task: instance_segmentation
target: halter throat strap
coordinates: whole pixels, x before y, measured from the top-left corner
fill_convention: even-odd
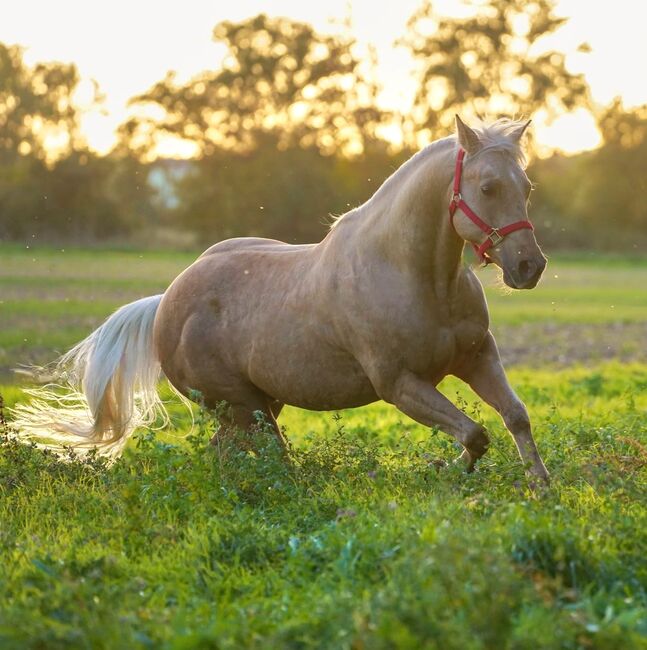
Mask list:
[[[462,197],[460,190],[464,158],[466,153],[464,149],[460,148],[456,160],[452,197],[449,206],[450,221],[455,230],[454,221],[454,215],[459,208],[487,237],[481,244],[471,243],[478,257],[485,265],[492,262],[491,258],[486,254],[489,249],[500,244],[507,235],[515,231],[523,229],[534,229],[532,223],[527,220],[517,221],[499,228],[492,227],[481,219],[468,205]]]

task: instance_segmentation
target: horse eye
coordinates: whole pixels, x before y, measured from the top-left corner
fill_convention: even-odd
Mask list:
[[[481,187],[481,191],[484,195],[489,196],[493,194],[493,187],[489,185],[482,185]]]

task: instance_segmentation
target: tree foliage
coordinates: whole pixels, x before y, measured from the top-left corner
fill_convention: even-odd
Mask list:
[[[241,152],[254,150],[271,135],[280,149],[313,147],[326,155],[339,150],[349,154],[362,152],[379,140],[378,131],[391,117],[376,106],[377,84],[363,73],[359,60],[354,53],[355,41],[349,36],[319,34],[308,24],[284,18],[275,18],[260,15],[238,23],[226,21],[218,24],[213,31],[214,40],[227,46],[227,55],[221,68],[202,73],[185,84],[177,84],[172,73],[132,102],[142,106],[153,105],[164,112],[161,119],[134,119],[124,125],[122,133],[126,141],[145,152],[152,150],[159,136],[170,135],[194,142],[200,155],[211,155],[218,149]]]
[[[647,179],[644,171],[647,167],[647,104],[627,111],[617,99],[598,116],[598,123],[605,143],[596,150],[568,158],[557,156],[536,163],[532,171],[538,183],[536,202],[540,214],[539,229],[556,244],[562,246],[603,248],[614,247],[630,251],[642,249],[647,245],[647,210],[644,199],[647,188]]]
[[[407,34],[401,42],[419,63],[419,89],[415,98],[414,114],[418,127],[432,130],[435,137],[452,131],[455,112],[469,119],[482,116],[490,118],[506,115],[529,116],[541,108],[552,114],[587,104],[587,85],[583,75],[570,74],[565,65],[565,56],[562,52],[542,50],[541,39],[557,30],[567,20],[554,15],[555,0],[472,0],[466,4],[474,10],[468,18],[437,16],[428,0],[409,20]]]
[[[605,143],[630,149],[638,147],[647,140],[647,104],[629,110],[625,109],[620,98],[616,98],[611,104],[602,111],[598,118],[598,125]]]
[[[119,236],[126,236],[151,219],[153,208],[151,201],[153,192],[146,182],[147,171],[128,153],[101,157],[89,151],[79,132],[80,114],[72,99],[80,77],[74,64],[54,63],[38,63],[32,67],[25,64],[21,47],[0,44],[0,238],[18,239],[30,242],[60,240],[88,241]],[[57,139],[54,151],[48,140],[52,135]]]
[[[71,150],[78,135],[78,110],[73,106],[72,96],[79,80],[78,72],[74,64],[48,63],[38,63],[32,69],[24,63],[22,48],[15,46],[8,46],[0,43],[0,156],[2,161],[12,160],[19,155],[31,155],[42,160],[48,155],[44,143],[46,137],[54,132],[62,135],[65,143],[61,147],[62,155]]]
[[[254,151],[244,153],[220,150],[214,154],[193,163],[189,172],[175,185],[179,203],[169,214],[170,224],[177,229],[186,228],[197,234],[202,244],[240,235],[274,237],[291,243],[317,241],[324,236],[331,221],[331,214],[341,214],[368,199],[383,181],[402,160],[403,155],[395,156],[385,151],[375,151],[369,156],[349,159],[339,156],[323,156],[314,148],[293,147],[283,150],[277,147],[277,142],[268,136]]]
[[[78,133],[79,114],[72,99],[79,75],[73,65],[54,63],[24,64],[21,48],[0,45],[0,239],[92,242],[116,237],[124,240],[139,237],[153,245],[161,226],[170,227],[166,235],[185,243],[194,235],[203,246],[230,236],[265,235],[291,242],[317,241],[324,235],[331,214],[340,214],[366,200],[412,150],[392,151],[381,129],[396,122],[394,116],[376,107],[378,86],[367,73],[352,36],[319,34],[308,24],[261,15],[238,23],[225,22],[216,26],[213,37],[227,48],[224,64],[181,85],[170,75],[133,101],[141,108],[156,109],[158,117],[133,119],[122,126],[120,143],[108,157],[90,152]],[[562,53],[541,51],[541,36],[554,32],[564,21],[554,16],[552,0],[482,0],[466,18],[437,18],[427,2],[412,18],[405,41],[420,63],[421,82],[414,113],[401,120],[412,146],[419,128],[432,128],[434,139],[449,130],[455,112],[490,115],[568,109],[588,101],[583,77],[567,73]],[[642,171],[647,167],[647,106],[626,111],[618,100],[598,116],[605,145],[592,153],[534,162],[530,173],[539,187],[533,199],[533,216],[541,240],[551,247],[593,246],[599,248],[635,246],[645,239],[647,216],[641,199],[647,189]],[[156,145],[169,135],[195,144],[197,159],[177,166],[160,160],[156,166],[143,162],[154,155]],[[53,158],[48,150],[47,136],[56,131],[64,143]],[[155,187],[148,178],[161,170],[168,183]]]

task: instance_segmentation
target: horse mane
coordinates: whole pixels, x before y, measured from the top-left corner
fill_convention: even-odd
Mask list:
[[[527,162],[526,153],[519,139],[511,135],[518,129],[524,126],[525,121],[506,118],[500,118],[488,124],[482,123],[473,127],[484,147],[473,155],[468,157],[466,161],[477,156],[482,152],[494,149],[508,151],[521,167],[525,169]],[[341,215],[329,215],[330,219],[329,228],[333,229],[345,218],[360,214],[363,208],[375,200],[378,195],[382,195],[398,182],[401,177],[423,160],[427,158],[436,148],[440,148],[450,143],[459,144],[455,134],[434,141],[416,153],[389,176],[371,198],[363,204],[356,207]]]

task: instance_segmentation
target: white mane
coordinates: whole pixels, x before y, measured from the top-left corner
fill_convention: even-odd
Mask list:
[[[483,151],[496,149],[508,151],[520,165],[525,168],[526,164],[526,157],[525,152],[518,138],[512,136],[515,131],[524,126],[524,121],[501,118],[491,123],[479,125],[473,128],[483,145],[481,150],[465,160],[472,159]],[[456,135],[452,135],[434,141],[419,151],[399,167],[365,203],[341,215],[330,215],[332,220],[330,227],[332,229],[345,219],[347,223],[351,218],[360,216],[364,208],[398,184],[403,177],[425,160],[435,150],[450,145],[457,148],[458,143]]]
[[[510,152],[521,166],[525,168],[526,164],[526,155],[524,149],[519,140],[510,135],[523,126],[526,122],[518,120],[514,120],[507,118],[501,118],[489,124],[482,124],[474,128],[485,148],[499,148],[504,149]]]

